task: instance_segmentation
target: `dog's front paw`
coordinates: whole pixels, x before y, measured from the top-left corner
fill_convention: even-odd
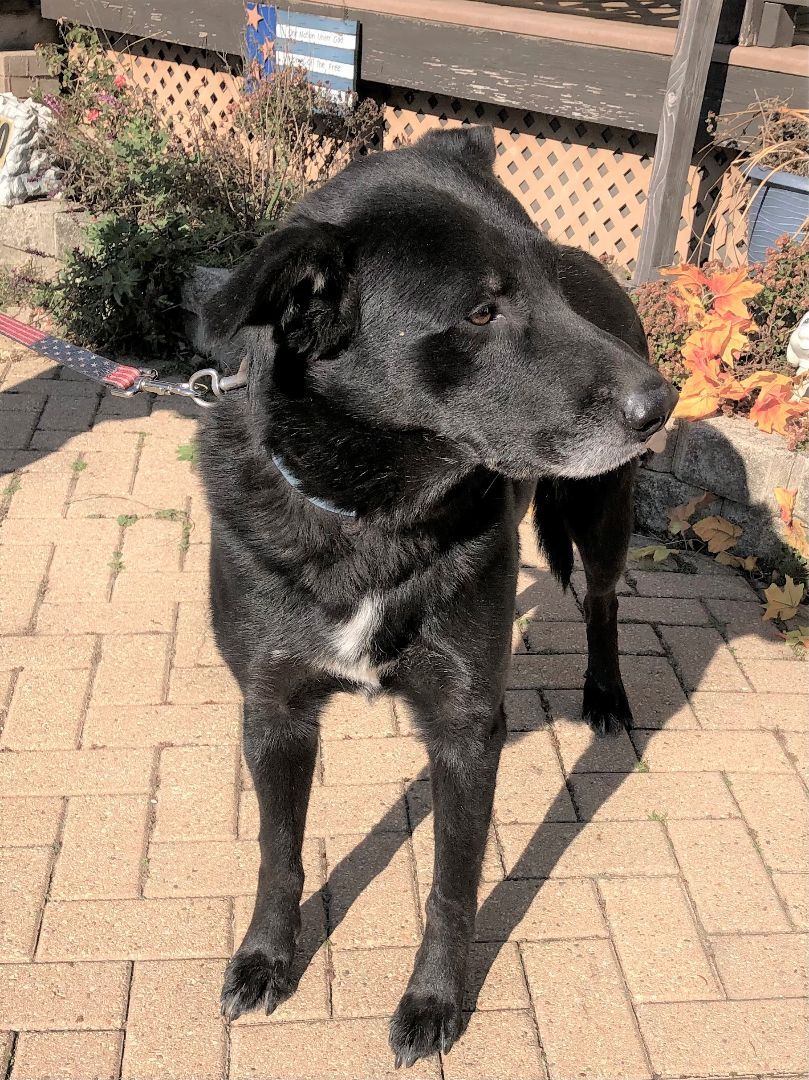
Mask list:
[[[395,1055],[395,1067],[410,1067],[419,1059],[440,1051],[446,1053],[453,1045],[461,1032],[461,1009],[456,1005],[431,994],[407,992],[401,1000],[390,1024],[389,1041]]]
[[[291,961],[281,959],[258,949],[246,951],[239,950],[231,960],[226,970],[221,997],[221,1010],[224,1017],[232,1022],[244,1013],[263,1007],[268,1015],[295,991],[295,985],[290,973]]]
[[[585,679],[582,712],[582,717],[592,728],[597,736],[618,735],[623,728],[631,726],[632,715],[624,687],[620,681],[607,687],[601,686],[589,672]]]

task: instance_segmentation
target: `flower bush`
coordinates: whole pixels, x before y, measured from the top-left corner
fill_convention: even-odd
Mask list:
[[[728,270],[713,262],[700,269],[686,264],[663,272],[665,280],[643,286],[635,293],[639,311],[649,336],[652,361],[680,387],[681,394],[675,415],[684,419],[699,419],[721,413],[745,415],[763,431],[779,433],[795,447],[809,439],[809,401],[796,399],[794,380],[785,357],[788,335],[809,307],[809,241],[793,244],[783,239],[761,265]]]
[[[64,171],[60,193],[92,211],[95,219],[81,250],[74,251],[47,295],[48,306],[68,337],[112,354],[150,358],[186,352],[179,306],[183,281],[196,265],[228,266],[243,256],[296,199],[369,143],[379,117],[377,106],[366,101],[340,112],[322,90],[307,83],[299,69],[286,69],[262,81],[234,107],[232,130],[217,132],[200,109],[189,117],[187,129],[179,133],[164,120],[154,99],[131,84],[93,30],[75,26],[64,30],[62,45],[43,47],[51,73],[60,79],[61,94],[44,98],[56,117],[50,133],[51,154]]]

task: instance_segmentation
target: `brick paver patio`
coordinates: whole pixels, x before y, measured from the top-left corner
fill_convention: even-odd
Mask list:
[[[337,698],[325,719],[305,849],[306,885],[298,993],[270,1019],[255,1013],[226,1028],[216,1005],[224,966],[248,921],[257,865],[257,807],[238,753],[240,695],[214,649],[206,619],[207,521],[199,481],[187,456],[196,421],[161,403],[100,398],[92,384],[63,377],[29,352],[0,353],[0,709],[0,1075],[15,1080],[45,1079],[383,1078],[393,1072],[386,1027],[411,967],[431,875],[431,827],[425,757],[399,702]],[[743,579],[697,559],[683,572],[630,571],[622,604],[623,667],[638,727],[619,739],[595,743],[575,718],[583,670],[580,573],[566,596],[550,580],[526,531],[508,715],[512,735],[503,755],[468,1000],[478,1002],[466,1034],[446,1060],[420,1062],[412,1076],[503,1080],[800,1075],[806,1071],[806,960],[809,905],[806,668],[761,620],[756,597]]]

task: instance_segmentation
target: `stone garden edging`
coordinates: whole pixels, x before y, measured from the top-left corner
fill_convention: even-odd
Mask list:
[[[664,452],[650,457],[639,472],[636,495],[636,523],[639,530],[665,535],[668,525],[667,510],[707,492],[718,496],[718,501],[706,510],[705,514],[719,514],[745,530],[733,552],[743,555],[756,555],[765,560],[777,561],[782,554],[782,535],[774,489],[780,487],[797,490],[794,512],[805,523],[809,518],[809,454],[789,450],[782,436],[762,432],[745,418],[718,416],[709,419],[677,422],[670,433]]]
[[[49,198],[31,200],[11,207],[0,207],[0,266],[13,267],[32,265],[34,272],[46,279],[51,279],[57,274],[71,250],[83,244],[85,230],[91,219],[90,213],[76,204],[57,198]]]

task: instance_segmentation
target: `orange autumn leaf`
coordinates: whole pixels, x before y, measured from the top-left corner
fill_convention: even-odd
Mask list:
[[[788,425],[791,420],[805,412],[806,408],[795,408],[793,404],[785,401],[777,395],[771,394],[762,397],[751,410],[750,417],[759,429],[766,433],[777,433],[788,437]]]
[[[661,276],[671,277],[675,286],[698,292],[707,285],[707,278],[701,269],[693,264],[683,263],[678,265],[659,269]]]
[[[797,494],[797,489],[786,489],[782,487],[776,487],[774,490],[775,499],[779,506],[781,520],[788,525],[792,522],[795,501]]]
[[[722,400],[735,401],[740,401],[747,397],[749,392],[737,379],[727,374],[719,387],[719,393]]]
[[[705,276],[699,268],[688,264],[682,264],[677,267],[662,269],[661,274],[672,278],[672,284],[674,291],[673,299],[676,305],[681,311],[689,324],[700,325],[707,317],[704,301],[704,291],[707,283]]]
[[[784,380],[789,381],[786,377],[767,370],[760,370],[745,378],[743,383],[747,389],[751,390],[762,389],[771,385],[779,380]]]
[[[701,369],[719,373],[718,361],[732,368],[735,360],[748,344],[748,338],[743,331],[751,325],[750,319],[720,318],[712,316],[703,326],[693,331],[682,348],[682,354],[685,365],[692,371]]]
[[[718,272],[711,275],[704,275],[706,286],[713,295],[712,311],[721,316],[730,316],[745,320],[748,316],[746,301],[757,295],[763,287],[761,284],[752,282],[748,277],[748,271],[746,266],[734,271]]]
[[[805,527],[800,520],[793,518],[791,522],[786,526],[785,531],[787,542],[801,555],[805,558],[809,559],[809,538]]]
[[[778,505],[781,520],[784,524],[785,537],[788,543],[805,558],[809,558],[809,537],[803,523],[798,519],[794,518],[794,507],[798,489],[788,489],[781,487],[775,487],[774,492],[775,498]]]
[[[715,381],[709,381],[701,370],[691,374],[681,389],[679,398],[673,414],[675,418],[687,420],[696,420],[713,416],[719,408],[720,398],[718,387]]]
[[[690,371],[701,373],[716,382],[721,374],[721,370],[719,358],[715,351],[709,346],[706,347],[705,341],[694,332],[685,343],[682,349],[683,362]]]
[[[734,359],[734,352],[738,353],[748,340],[742,331],[751,323],[746,319],[712,317],[703,326],[693,331],[683,346],[682,353],[684,364],[692,373],[682,388],[680,397],[674,416],[690,420],[706,418],[716,413],[722,400],[742,400],[750,392],[727,371],[723,369],[723,364],[732,367]]]
[[[691,420],[707,418],[715,414],[722,400],[741,400],[749,394],[745,386],[728,373],[721,371],[715,363],[713,368],[708,367],[694,371],[689,377],[681,389],[679,399],[673,415],[677,418]]]
[[[792,419],[809,411],[809,401],[793,401],[794,386],[788,377],[768,371],[759,371],[743,380],[741,385],[748,390],[759,389],[759,394],[750,411],[750,419],[763,431],[769,433],[776,432],[784,436],[788,435],[787,425]]]
[[[711,516],[700,520],[692,526],[694,533],[707,543],[709,551],[714,554],[725,551],[734,546],[737,541],[742,534],[742,529],[726,519],[719,516]]]
[[[748,318],[740,318],[729,316],[719,316],[712,314],[697,333],[702,334],[707,345],[715,350],[715,354],[729,367],[733,367],[736,359],[745,351],[749,343],[749,339],[746,332],[752,325],[752,320]]]
[[[706,332],[704,328],[700,328],[691,333],[682,348],[682,355],[685,366],[692,371],[701,371],[718,377],[721,370],[719,364],[725,341],[725,335],[720,331],[715,330]]]

